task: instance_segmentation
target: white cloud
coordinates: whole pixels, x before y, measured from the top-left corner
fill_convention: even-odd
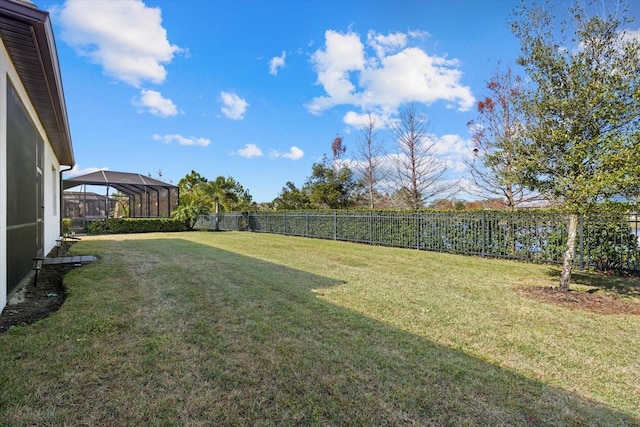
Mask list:
[[[176,116],[178,112],[176,105],[169,99],[163,97],[161,93],[153,90],[142,90],[139,98],[134,98],[133,105],[139,107],[141,112],[147,109],[151,114],[162,117]]]
[[[389,120],[388,116],[375,113],[371,113],[370,117],[368,113],[359,113],[352,111],[348,111],[343,118],[344,123],[355,128],[361,129],[369,125],[369,119],[373,120],[374,128],[377,129],[381,129],[385,127]]]
[[[253,144],[247,144],[246,143],[245,148],[237,150],[238,151],[234,152],[242,157],[250,158],[255,157],[259,157],[263,155],[262,151],[257,145]]]
[[[304,155],[304,151],[299,148],[295,146],[292,146],[289,151],[290,152],[282,153],[275,150],[272,150],[271,155],[272,158],[280,158],[278,157],[287,158],[293,160],[297,160],[303,157]]]
[[[325,34],[325,49],[316,51],[311,58],[314,68],[318,75],[317,83],[322,85],[328,96],[314,98],[308,109],[313,113],[318,113],[335,105],[356,103],[357,99],[355,92],[356,88],[351,81],[350,74],[356,71],[363,70],[365,66],[364,46],[361,42],[358,34],[352,33],[342,34],[329,29]]]
[[[244,119],[244,115],[249,105],[246,100],[233,93],[222,91],[220,94],[223,105],[221,108],[221,110],[225,116],[231,119],[236,120],[240,120]]]
[[[295,146],[292,146],[289,152],[282,155],[282,157],[287,158],[293,160],[297,160],[303,157],[304,155],[304,151],[299,148]]]
[[[459,65],[457,61],[435,56],[430,56],[420,49],[415,47],[405,49],[396,54],[382,58],[379,67],[371,68],[362,73],[361,84],[368,89],[363,100],[369,103],[380,103],[390,105],[397,105],[402,103],[416,101],[430,104],[442,100],[458,104],[458,108],[463,111],[469,110],[473,107],[475,100],[469,87],[458,84],[463,74],[454,67]]]
[[[314,98],[307,106],[310,112],[318,114],[327,109],[340,105],[354,105],[369,110],[379,110],[388,114],[394,112],[401,104],[409,102],[419,102],[427,104],[444,101],[462,111],[471,110],[475,101],[470,88],[461,83],[462,74],[459,61],[445,56],[430,55],[421,48],[409,45],[410,38],[423,37],[427,33],[414,31],[408,34],[396,33],[381,35],[371,31],[367,35],[367,43],[371,54],[367,55],[367,50],[361,41],[359,35],[351,32],[344,34],[329,30],[325,34],[325,46],[313,54],[311,61],[318,76],[317,83],[323,87],[325,95]]]
[[[388,52],[392,52],[407,45],[407,35],[403,33],[396,33],[386,36],[378,34],[373,31],[369,31],[367,35],[367,44],[375,50],[378,57],[384,57]]]
[[[169,134],[163,135],[155,134],[151,137],[155,140],[163,143],[168,144],[175,142],[182,146],[207,146],[212,142],[208,139],[199,137],[185,137],[181,135],[177,134]]]
[[[286,53],[287,52],[283,51],[281,56],[279,57],[273,57],[270,61],[269,70],[270,68],[270,74],[276,76],[277,76],[278,72],[279,69],[284,67],[285,65]]]
[[[422,30],[410,30],[409,29],[408,34],[411,38],[424,39],[430,36],[431,35],[427,32]]]
[[[464,162],[472,157],[472,141],[469,139],[465,139],[458,135],[454,134],[446,134],[439,137],[432,135],[428,136],[429,140],[428,141],[433,144],[433,154],[447,161],[450,168],[455,172],[462,172],[468,169]]]
[[[76,50],[79,55],[85,56],[95,63],[103,67],[104,73],[137,88],[143,81],[159,84],[164,82],[167,74],[164,64],[168,64],[181,49],[168,41],[166,31],[162,26],[161,9],[148,7],[141,0],[117,1],[91,1],[67,0],[62,7],[56,9],[57,21],[62,27],[62,39]]]

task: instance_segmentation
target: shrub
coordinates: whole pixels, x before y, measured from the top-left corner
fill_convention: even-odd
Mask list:
[[[623,215],[616,217],[601,217],[592,219],[585,224],[584,236],[585,258],[588,264],[593,266],[597,271],[617,271],[633,269],[638,256],[638,238],[631,231],[629,223]]]
[[[63,218],[63,234],[68,234],[71,232],[71,228],[72,220],[69,218]]]
[[[109,218],[88,222],[86,227],[88,234],[119,234],[136,233],[159,232],[168,232],[183,231],[185,228],[185,223],[180,220],[172,218]]]

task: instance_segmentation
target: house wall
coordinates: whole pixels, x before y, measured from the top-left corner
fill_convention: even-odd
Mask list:
[[[39,120],[14,67],[11,62],[5,47],[0,38],[0,311],[4,308],[9,298],[8,289],[14,287],[15,283],[8,283],[10,274],[8,261],[12,243],[8,241],[7,225],[7,212],[12,200],[8,200],[7,149],[7,85],[13,86],[38,134],[44,141],[43,149],[42,183],[44,211],[43,216],[44,225],[42,246],[45,255],[54,247],[60,232],[59,179],[60,166],[42,125]],[[28,173],[34,173],[35,164],[23,165]],[[24,271],[20,271],[20,276],[29,277],[32,271]],[[35,194],[36,188],[24,189],[26,194]],[[30,257],[37,256],[34,243],[34,250]]]
[[[45,256],[56,245],[56,241],[61,234],[61,222],[60,190],[60,171],[61,167],[50,145],[45,143],[45,154],[43,170],[44,200],[45,205],[44,218],[45,227],[44,228],[44,240]]]
[[[61,227],[61,210],[60,201],[61,189],[60,174],[61,166],[47,138],[43,128],[39,127],[39,131],[43,137],[45,142],[44,147],[43,182],[44,200],[44,233],[43,237],[44,255],[47,255],[56,245],[56,241],[60,236],[62,232]]]
[[[7,213],[6,178],[7,165],[6,158],[6,131],[7,127],[6,106],[6,89],[8,61],[8,54],[3,44],[0,40],[0,310],[5,307],[7,300],[7,256],[6,251],[7,231],[6,233],[7,224],[6,211]]]

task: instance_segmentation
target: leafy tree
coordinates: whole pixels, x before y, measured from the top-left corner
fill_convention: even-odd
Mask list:
[[[425,201],[437,195],[451,191],[455,185],[442,181],[449,168],[446,162],[439,159],[435,154],[435,143],[429,140],[426,131],[427,121],[425,116],[415,109],[415,105],[412,103],[407,105],[401,113],[398,120],[391,123],[390,127],[396,139],[398,153],[393,157],[397,174],[396,191],[410,209],[419,209],[424,207]]]
[[[233,204],[237,202],[237,195],[233,190],[235,182],[232,178],[226,178],[222,176],[218,176],[215,180],[207,182],[203,187],[204,192],[215,209],[216,214],[221,211],[221,206],[224,211],[230,211]]]
[[[472,133],[472,139],[474,146],[474,156],[472,160],[466,162],[474,183],[478,189],[478,194],[488,197],[500,197],[504,199],[506,207],[512,209],[524,203],[540,199],[539,194],[529,191],[526,186],[517,183],[515,171],[515,165],[519,152],[519,143],[524,134],[525,119],[519,101],[522,90],[521,77],[513,74],[509,66],[504,74],[498,70],[486,85],[490,95],[477,102],[479,117],[477,121],[471,120],[467,124]]]
[[[396,210],[409,210],[414,209],[414,204],[411,190],[406,187],[401,187],[392,192],[389,197],[389,208]]]
[[[196,188],[199,184],[208,182],[207,179],[192,169],[191,173],[188,174],[178,182],[178,186],[181,194],[192,193],[196,191]]]
[[[549,4],[545,6],[522,4],[516,11],[516,20],[511,27],[521,43],[521,55],[517,61],[526,71],[534,87],[524,93],[522,105],[527,116],[528,130],[522,147],[525,155],[518,157],[518,174],[521,183],[536,189],[548,197],[562,201],[569,211],[568,236],[559,288],[568,291],[575,250],[579,214],[589,211],[601,201],[636,194],[640,184],[640,69],[639,42],[621,30],[624,20],[614,11],[605,10],[600,13],[590,14],[582,3],[577,2],[570,10],[570,18],[557,30]],[[566,34],[573,35],[569,43]]]
[[[437,210],[456,210],[458,211],[468,209],[469,203],[463,200],[452,198],[450,199],[437,199],[429,204],[429,208]]]
[[[311,203],[308,195],[301,190],[297,188],[293,182],[288,181],[282,189],[278,196],[274,199],[273,203],[275,210],[302,210],[311,208]]]
[[[356,190],[358,185],[354,178],[354,174],[349,167],[342,165],[334,167],[328,163],[327,157],[324,157],[322,161],[318,163],[314,163],[312,167],[312,173],[305,183],[303,190],[309,195],[309,199],[312,205],[318,208],[342,209],[351,207],[353,203],[352,197]]]
[[[174,213],[174,217],[184,220],[188,228],[192,228],[199,216],[209,214],[213,208],[216,214],[216,222],[215,229],[219,231],[219,212],[224,211],[230,211],[235,210],[246,211],[253,207],[252,197],[249,192],[238,182],[234,178],[219,176],[213,181],[208,180],[197,172],[193,171],[179,181],[178,186],[180,190],[180,204]]]
[[[251,195],[248,190],[243,187],[240,183],[231,177],[226,178],[230,183],[231,192],[236,196],[231,198],[231,202],[229,205],[229,211],[236,211],[247,212],[255,208],[255,204]]]
[[[193,170],[178,182],[180,198],[178,207],[173,211],[172,216],[184,222],[188,229],[192,229],[200,216],[208,214],[210,209],[210,205],[206,199],[201,187],[207,183],[207,179]]]

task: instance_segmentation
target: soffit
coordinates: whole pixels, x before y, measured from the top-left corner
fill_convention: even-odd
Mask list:
[[[71,166],[75,164],[60,72],[53,34],[48,12],[41,11],[29,4],[8,0],[0,0],[0,35],[11,60],[44,128],[48,138],[61,164]]]

